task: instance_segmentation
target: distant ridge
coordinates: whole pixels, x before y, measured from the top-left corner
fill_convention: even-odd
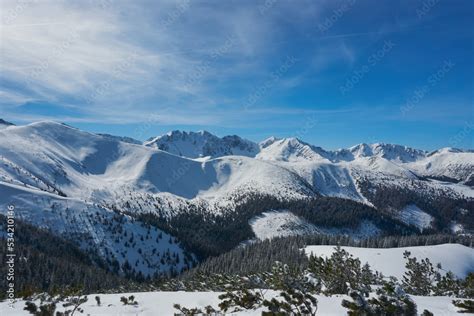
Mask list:
[[[0,118],[0,125],[14,126],[15,124],[12,123],[4,120]]]

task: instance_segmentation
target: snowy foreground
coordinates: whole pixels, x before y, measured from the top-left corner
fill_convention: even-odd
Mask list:
[[[222,293],[210,292],[150,292],[146,293],[110,294],[105,295],[98,294],[101,298],[101,307],[97,306],[94,297],[97,295],[88,295],[89,300],[83,305],[84,313],[78,315],[147,315],[151,316],[172,315],[178,310],[173,308],[174,303],[179,303],[184,306],[193,307],[203,307],[209,305],[217,306],[219,301],[218,296]],[[422,297],[412,296],[418,307],[420,314],[424,309],[428,309],[435,315],[457,315],[456,308],[451,303],[453,298],[449,297]],[[346,315],[348,310],[341,306],[341,301],[345,298],[349,299],[348,296],[337,295],[329,297],[323,296],[317,296],[318,302],[318,315]],[[23,308],[25,304],[24,301],[18,301],[11,310],[5,302],[0,303],[0,315],[30,315]],[[139,303],[137,307],[131,306],[123,306],[120,300],[120,296],[134,295]],[[251,311],[238,313],[238,315],[261,315],[261,310],[255,310]],[[273,293],[269,291],[267,294],[270,298]]]
[[[214,292],[144,292],[142,293],[101,294],[93,294],[88,296],[88,300],[82,307],[84,311],[83,315],[150,315],[156,316],[163,315],[173,315],[178,311],[172,307],[177,303],[185,307],[203,307],[210,305],[217,307],[219,301],[218,296],[222,293]],[[446,244],[442,245],[383,249],[343,247],[347,251],[360,259],[362,263],[368,262],[374,270],[381,271],[385,276],[393,275],[400,279],[404,272],[404,266],[403,251],[408,250],[417,258],[428,258],[434,263],[441,263],[445,271],[450,270],[459,277],[464,277],[470,272],[474,271],[474,249],[456,244]],[[429,297],[411,296],[417,305],[418,312],[420,313],[427,309],[435,315],[459,315],[455,306],[451,304],[453,297]],[[347,310],[341,306],[341,301],[349,296],[337,295],[329,297],[318,295],[318,315],[347,315]],[[19,299],[11,309],[6,302],[0,303],[0,315],[29,315],[24,309],[25,301]],[[334,251],[334,246],[309,246],[305,249],[308,254],[313,253],[320,256],[330,255]],[[120,301],[120,297],[134,295],[138,306],[124,306]],[[262,310],[252,310],[245,312],[238,313],[238,315],[260,315]],[[265,295],[268,299],[279,294],[274,291],[267,291]],[[97,306],[95,296],[100,296],[101,306]]]

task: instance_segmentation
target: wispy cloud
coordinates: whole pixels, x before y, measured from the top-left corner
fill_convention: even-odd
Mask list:
[[[212,93],[212,88],[207,81],[214,78],[222,79],[223,65],[237,57],[245,56],[250,57],[261,52],[272,39],[268,37],[273,23],[269,11],[263,16],[254,3],[231,8],[227,5],[212,5],[201,2],[199,6],[174,1],[133,3],[120,1],[111,5],[92,1],[75,3],[51,1],[29,1],[21,11],[17,11],[18,1],[4,1],[2,5],[3,12],[1,25],[2,47],[0,63],[1,75],[0,79],[10,85],[21,86],[21,92],[2,91],[4,98],[1,104],[18,103],[33,100],[61,103],[75,103],[90,107],[112,106],[117,109],[125,109],[131,105],[137,110],[147,111],[181,102],[188,97]],[[190,73],[207,62],[230,36],[234,42],[215,64],[210,65],[190,90],[188,84]],[[240,74],[237,61],[228,75],[236,77]]]
[[[5,0],[1,2],[0,33],[0,115],[10,120],[27,121],[46,119],[85,123],[134,124],[147,121],[151,115],[158,125],[199,125],[246,128],[295,128],[304,123],[307,116],[315,115],[318,119],[318,128],[355,124],[369,126],[366,122],[433,120],[459,121],[458,115],[450,114],[447,106],[441,104],[439,113],[449,112],[444,117],[432,111],[424,116],[423,111],[430,108],[430,100],[424,100],[406,117],[400,117],[400,99],[416,87],[418,74],[431,72],[421,68],[439,64],[438,58],[453,58],[459,65],[433,93],[433,98],[458,90],[465,97],[473,76],[463,73],[454,88],[450,81],[472,67],[466,53],[473,53],[461,43],[451,41],[468,38],[472,40],[472,32],[462,31],[463,21],[459,16],[464,4],[448,6],[440,2],[421,18],[417,16],[418,3],[405,2],[401,5],[389,5],[382,2],[312,0],[246,1],[200,1],[178,0],[148,1],[104,0],[71,2],[65,1]],[[346,97],[337,89],[371,57],[387,37],[397,39],[397,48],[373,69]],[[335,11],[347,2],[351,4],[331,27],[321,32],[317,26],[333,16]],[[287,56],[293,56],[298,61],[282,73],[278,71]],[[256,93],[260,95],[244,113],[243,106],[247,97]],[[444,32],[425,33],[441,24]],[[455,18],[440,23],[437,19],[450,14]],[[461,108],[455,111],[461,115],[470,109],[457,103]],[[435,44],[436,51],[425,54]]]

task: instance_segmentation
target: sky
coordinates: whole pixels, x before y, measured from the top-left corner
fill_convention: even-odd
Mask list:
[[[1,0],[0,65],[0,118],[19,124],[43,120],[60,121],[88,131],[127,136],[142,140],[174,130],[207,130],[219,136],[234,134],[256,141],[271,137],[297,137],[307,142],[329,149],[348,147],[360,143],[395,143],[428,150],[444,147],[474,148],[474,0],[374,1],[352,0],[336,1],[298,0],[150,1],[86,0],[79,1]]]

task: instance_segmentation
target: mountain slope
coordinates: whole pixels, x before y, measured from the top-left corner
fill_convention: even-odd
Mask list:
[[[322,149],[303,142],[296,138],[274,139],[269,139],[261,143],[262,148],[260,152],[257,156],[258,159],[267,160],[271,160],[291,162],[308,161],[323,160],[327,160],[328,153]]]
[[[343,149],[336,151],[333,153],[336,159],[349,160],[353,160],[358,158],[373,157],[385,158],[387,160],[400,163],[404,163],[416,161],[425,157],[427,153],[424,151],[411,148],[410,147],[392,144],[377,143],[368,145],[364,143],[363,144],[359,144],[348,149]]]
[[[327,151],[321,148],[304,142],[296,138],[286,138],[280,139],[271,137],[257,144],[243,139],[237,136],[228,136],[221,138],[204,131],[198,132],[188,132],[174,131],[164,135],[153,138],[146,142],[145,145],[167,151],[176,155],[190,158],[211,157],[219,157],[231,155],[241,155],[269,161],[300,163],[311,162],[353,165],[358,166],[367,165],[363,167],[373,170],[376,165],[377,172],[399,175],[410,178],[418,176],[472,185],[474,178],[474,152],[456,149],[446,148],[431,153],[401,145],[380,143],[370,144],[359,144],[350,148],[331,151]]]
[[[408,167],[423,176],[440,179],[445,181],[460,182],[472,187],[474,184],[474,164],[473,160],[474,156],[474,152],[470,151],[463,151],[458,149],[448,148],[443,148],[427,155],[424,159],[408,164]]]
[[[3,210],[9,205],[15,205],[15,216],[30,224],[46,229],[52,233],[73,242],[82,249],[109,262],[109,268],[125,274],[130,273],[134,274],[139,273],[145,276],[174,271],[180,271],[193,265],[193,257],[183,249],[174,237],[154,227],[148,227],[144,224],[126,216],[121,216],[110,209],[93,203],[86,203],[78,199],[62,197],[50,193],[0,182],[0,204]]]
[[[188,208],[190,204],[206,204],[208,209],[218,209],[236,199],[245,198],[247,194],[259,192],[281,198],[314,196],[311,187],[296,175],[283,168],[269,163],[240,156],[230,156],[201,162],[176,156],[163,151],[122,141],[116,138],[88,133],[66,125],[52,122],[39,122],[25,126],[15,126],[0,130],[0,207],[4,213],[10,203],[17,207],[19,216],[27,222],[50,230],[59,235],[76,242],[83,249],[99,255],[124,272],[141,273],[147,275],[179,271],[192,265],[192,255],[181,246],[178,240],[164,231],[141,223],[130,217],[120,213],[117,208],[131,214],[155,211],[158,202],[169,210],[167,216]]]
[[[311,194],[311,190],[295,175],[283,168],[263,161],[240,157],[224,157],[201,162],[176,156],[163,151],[147,147],[123,142],[115,138],[87,133],[62,124],[51,122],[40,122],[26,126],[16,127],[0,131],[0,158],[4,163],[0,171],[0,175],[5,182],[20,184],[24,183],[43,190],[54,193],[61,192],[65,196],[107,199],[117,190],[129,189],[154,193],[165,192],[188,199],[203,197],[207,199],[214,199],[250,185],[255,190],[275,193],[286,191],[299,192],[303,194]]]

